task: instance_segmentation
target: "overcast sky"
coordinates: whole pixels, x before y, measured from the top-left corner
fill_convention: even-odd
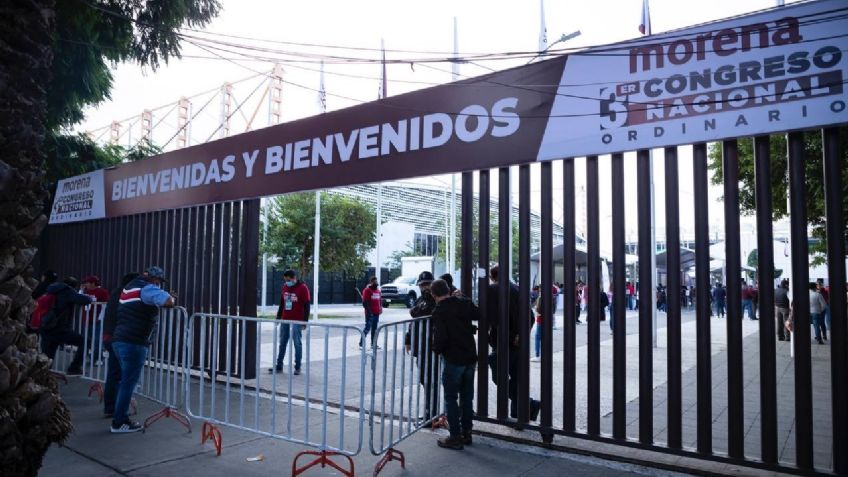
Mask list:
[[[222,0],[223,12],[205,29],[208,33],[234,35],[258,39],[378,49],[382,38],[388,50],[453,51],[453,17],[457,17],[459,54],[537,50],[540,26],[540,4],[537,0],[505,1],[487,0],[373,1],[332,1],[326,0],[294,1]],[[95,130],[116,121],[137,116],[144,110],[174,103],[178,98],[220,88],[223,82],[256,76],[234,87],[236,101],[246,101],[233,134],[253,118],[254,127],[267,125],[267,100],[262,99],[264,77],[255,73],[271,71],[273,62],[193,58],[214,55],[187,44],[183,54],[193,57],[174,61],[154,72],[131,64],[118,65],[113,71],[115,79],[112,100],[89,110],[80,131]],[[583,33],[563,46],[574,47],[604,44],[638,37],[642,0],[547,0],[544,5],[549,43],[563,34],[579,30]],[[703,1],[651,0],[653,34],[775,6],[775,0],[717,0]],[[326,65],[327,108],[333,110],[376,99],[378,92],[379,65],[336,65]],[[318,65],[312,63],[284,64],[286,84],[283,88],[283,121],[319,114],[316,92],[292,84],[317,88],[319,83]],[[389,94],[393,95],[451,81],[450,65],[401,64],[388,66]],[[693,227],[690,147],[683,147],[680,154],[680,192],[681,226],[689,236]],[[327,49],[218,37],[222,40],[280,50],[378,58],[379,52]],[[609,249],[610,170],[608,157],[600,160],[601,190],[602,249]],[[636,228],[635,154],[626,156],[628,230],[635,240]],[[174,134],[176,120],[169,106],[154,113],[154,141],[163,144]],[[201,124],[216,125],[220,107],[214,100],[198,117],[191,141],[205,141],[214,127],[203,128]],[[482,62],[461,65],[462,78],[525,63],[527,59]],[[664,225],[663,162],[659,153],[655,167],[658,230],[662,233]],[[711,230],[722,225],[720,190],[711,188]],[[555,180],[555,220],[561,219],[561,181]],[[586,175],[582,160],[578,160],[578,193]],[[388,58],[412,58],[419,54],[407,52],[388,52]],[[194,99],[195,109],[214,93]],[[448,176],[425,181],[446,184]],[[561,177],[561,165],[554,166],[554,178]],[[125,135],[122,144],[135,140]],[[538,172],[533,185],[538,192]]]

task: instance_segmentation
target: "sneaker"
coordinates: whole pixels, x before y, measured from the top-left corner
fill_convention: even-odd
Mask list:
[[[110,429],[111,433],[131,433],[143,431],[143,426],[137,422],[128,421],[116,426],[114,422],[113,422]]]
[[[275,374],[282,373],[284,368],[276,366],[272,368],[270,368],[268,369],[268,373],[271,374]]]
[[[294,375],[299,375],[301,374],[301,370],[297,368],[295,368],[294,371]]]
[[[83,374],[81,368],[69,368],[66,372],[66,377],[80,376]]]
[[[472,432],[470,431],[464,431],[462,434],[462,444],[466,446],[470,446],[473,442],[472,437]]]
[[[539,356],[535,356],[530,359],[531,362],[540,362],[540,358]]]
[[[463,436],[452,436],[443,438],[436,440],[439,447],[457,450],[462,450],[464,446],[463,445]]]
[[[816,338],[817,343],[820,344],[824,344],[823,340],[820,338]]]

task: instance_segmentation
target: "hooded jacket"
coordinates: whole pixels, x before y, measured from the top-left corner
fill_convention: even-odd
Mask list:
[[[436,305],[432,315],[433,327],[433,351],[442,355],[447,362],[457,365],[467,365],[475,363],[477,358],[475,335],[478,328],[472,323],[479,320],[479,309],[470,299],[452,296],[444,299]]]
[[[47,287],[46,293],[56,295],[56,300],[52,311],[55,316],[56,326],[44,331],[50,334],[67,331],[71,330],[71,326],[73,315],[74,305],[89,305],[92,301],[88,295],[81,294],[63,282],[56,282]]]

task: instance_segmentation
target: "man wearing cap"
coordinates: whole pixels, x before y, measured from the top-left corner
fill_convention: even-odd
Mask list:
[[[419,378],[420,384],[424,386],[425,402],[425,410],[423,418],[427,420],[435,416],[435,408],[430,404],[438,401],[438,386],[436,385],[439,375],[439,360],[430,348],[429,340],[432,336],[433,330],[431,322],[430,327],[424,326],[425,322],[420,320],[413,323],[405,335],[405,345],[407,352],[418,358]],[[436,306],[436,302],[430,290],[431,284],[434,280],[433,274],[429,271],[424,271],[419,274],[417,282],[420,291],[420,295],[415,304],[409,311],[412,318],[431,316]]]
[[[89,340],[93,340],[92,347],[93,352],[91,359],[99,364],[101,357],[100,341],[101,329],[101,323],[97,314],[99,310],[94,306],[89,306],[86,315],[86,322],[94,327],[93,332],[89,329],[87,333]],[[89,275],[83,278],[82,287],[82,293],[91,297],[95,303],[104,303],[108,301],[110,295],[108,291],[101,286],[99,277],[95,275]]]
[[[281,303],[276,316],[276,320],[303,322],[303,325],[284,323],[280,325],[280,338],[279,349],[275,367],[268,370],[272,373],[279,373],[283,371],[283,362],[286,352],[287,344],[290,338],[293,342],[295,353],[294,374],[299,376],[301,368],[302,350],[301,331],[305,328],[305,324],[308,320],[310,313],[310,292],[305,283],[297,279],[295,271],[290,269],[283,272],[284,282],[281,293]]]
[[[118,302],[117,321],[112,338],[112,349],[117,356],[120,363],[121,374],[111,428],[111,433],[126,433],[142,431],[143,427],[137,422],[129,421],[128,410],[133,393],[139,379],[158,318],[160,308],[169,308],[175,306],[176,296],[161,289],[161,284],[166,282],[163,269],[157,266],[151,266],[141,275],[131,281],[123,288]]]

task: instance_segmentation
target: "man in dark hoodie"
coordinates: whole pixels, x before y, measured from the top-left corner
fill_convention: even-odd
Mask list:
[[[93,302],[93,298],[83,294],[78,293],[79,281],[73,277],[66,277],[63,282],[54,283],[47,287],[46,293],[55,295],[55,302],[49,317],[45,317],[40,330],[42,351],[48,358],[53,359],[59,346],[64,345],[76,346],[74,357],[66,372],[68,376],[82,375],[82,363],[84,355],[84,339],[80,334],[73,331],[72,324],[75,305],[87,305]]]
[[[118,388],[121,378],[121,371],[120,362],[116,354],[112,348],[112,339],[117,323],[119,301],[124,288],[140,275],[134,272],[125,275],[122,279],[119,286],[114,289],[109,297],[104,313],[103,326],[103,344],[104,348],[108,353],[107,372],[104,389],[104,417],[113,417]]]
[[[431,293],[437,304],[432,314],[433,332],[433,351],[443,357],[443,367],[442,380],[447,418],[451,436],[436,441],[440,447],[461,450],[463,446],[472,444],[471,434],[473,411],[474,378],[477,358],[475,336],[477,329],[473,323],[479,319],[479,310],[471,300],[451,295],[450,287],[444,280],[438,279],[431,283]]]
[[[428,342],[433,331],[431,321],[418,320],[411,324],[405,335],[405,345],[407,352],[418,359],[419,382],[424,388],[425,400],[425,406],[423,418],[426,422],[437,415],[435,403],[438,399],[438,387],[433,384],[437,382],[439,374],[439,361]],[[436,302],[430,290],[431,284],[434,280],[434,275],[429,271],[422,271],[418,276],[417,283],[421,295],[409,312],[412,318],[418,318],[430,316],[435,308]]]

